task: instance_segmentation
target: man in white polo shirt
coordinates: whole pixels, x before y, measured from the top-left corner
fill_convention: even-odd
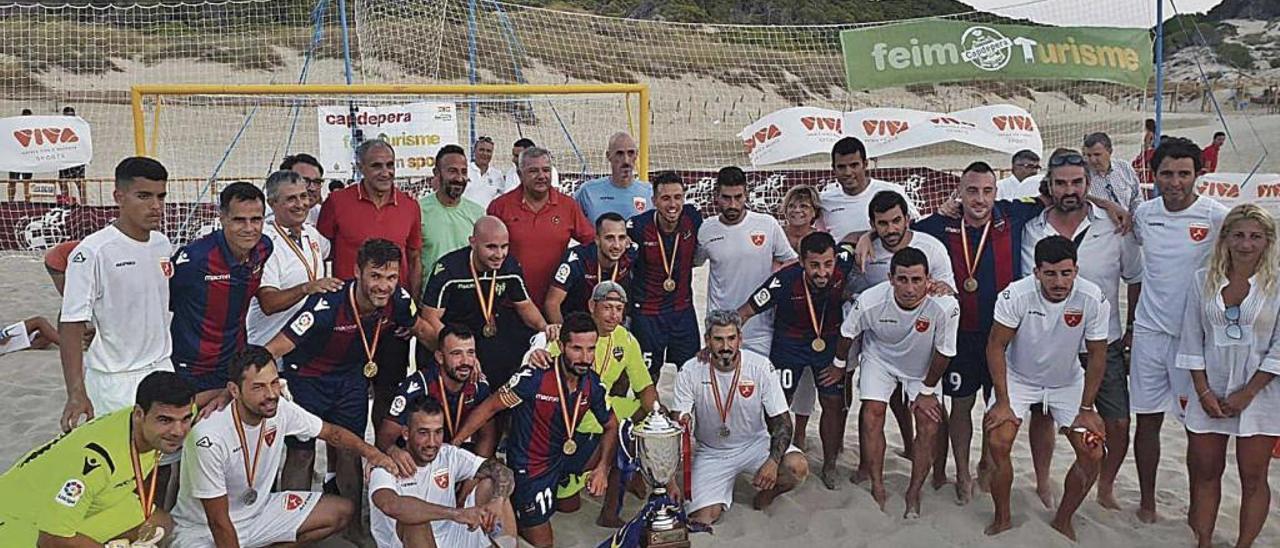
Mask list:
[[[838,184],[829,186],[820,193],[823,209],[822,220],[836,241],[856,241],[858,235],[868,230],[867,218],[868,204],[879,191],[890,190],[906,196],[902,186],[881,180],[868,178],[867,171],[868,160],[865,145],[855,137],[844,137],[833,145],[831,156],[833,174]],[[920,216],[916,207],[908,197],[909,219],[915,219]]]
[[[272,241],[274,251],[264,265],[260,287],[251,302],[246,320],[248,344],[264,345],[284,328],[289,319],[301,308],[306,297],[312,294],[335,291],[341,288],[342,281],[325,275],[324,259],[328,256],[330,243],[307,221],[309,200],[306,180],[295,171],[277,171],[268,176],[263,188],[272,213],[271,220],[265,223],[262,233]]]
[[[1025,277],[1008,285],[996,300],[986,354],[995,393],[983,421],[991,465],[991,491],[996,513],[985,534],[994,535],[1011,528],[1010,495],[1012,480],[1011,449],[1020,424],[1028,417],[1031,405],[1041,404],[1068,438],[1077,456],[1064,481],[1064,493],[1051,526],[1074,541],[1076,537],[1070,520],[1097,478],[1106,430],[1094,404],[1106,366],[1106,350],[1110,312],[1105,294],[1093,283],[1077,277],[1077,258],[1074,242],[1057,234],[1036,243],[1034,277]],[[1087,354],[1087,369],[1080,369],[1078,355],[1082,346]]]
[[[739,167],[729,166],[718,171],[715,187],[715,200],[720,212],[718,216],[705,221],[698,231],[698,243],[694,264],[698,267],[710,260],[706,310],[735,309],[747,300],[758,287],[773,273],[777,266],[797,258],[777,220],[771,216],[748,210],[746,204],[748,197],[746,175]],[[756,318],[748,319],[743,326],[742,348],[768,357],[772,332],[772,310]]]
[[[905,518],[918,517],[920,512],[920,491],[934,459],[935,442],[944,413],[936,386],[954,353],[959,317],[959,303],[953,296],[930,296],[930,265],[924,253],[915,248],[906,247],[895,252],[891,261],[892,272],[889,281],[880,283],[861,293],[851,307],[841,327],[842,336],[854,341],[847,363],[860,364],[859,390],[862,401],[860,444],[866,448],[863,454],[867,457],[873,497],[883,509],[887,498],[883,481],[883,468],[885,448],[884,423],[890,397],[901,384],[919,426],[911,451],[912,469],[906,496]],[[949,268],[949,260],[941,266]]]
[[[84,238],[68,260],[59,331],[63,341],[82,341],[86,329],[92,324],[97,334],[85,355],[82,344],[64,344],[59,347],[68,398],[60,421],[63,432],[71,431],[83,416],[85,420],[133,405],[137,384],[150,372],[161,370],[172,371],[169,320],[169,279],[174,272],[170,257],[173,251],[169,239],[158,230],[164,218],[167,172],[159,162],[150,158],[134,157],[124,159],[116,166],[113,196],[119,208],[119,217],[110,225]]]
[[[472,160],[467,167],[467,182],[462,197],[475,203],[483,210],[495,199],[505,191],[505,183],[506,174],[496,166],[492,165],[495,147],[493,138],[485,136],[479,136],[473,146]]]
[[[1011,175],[997,182],[997,200],[1016,200],[1022,198],[1034,198],[1040,195],[1040,188],[1043,177],[1038,174],[1041,167],[1039,163],[1041,158],[1035,152],[1028,149],[1023,149],[1014,154],[1011,161]]]

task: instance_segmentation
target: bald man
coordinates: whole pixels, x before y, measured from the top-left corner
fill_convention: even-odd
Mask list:
[[[627,132],[618,132],[609,137],[607,148],[606,157],[611,169],[610,175],[589,181],[583,184],[575,194],[575,198],[588,220],[594,222],[605,212],[614,212],[626,219],[649,209],[651,205],[652,187],[648,181],[642,180],[635,170],[638,154],[638,149],[634,139]]]
[[[492,386],[504,386],[518,366],[531,336],[536,332],[544,330],[547,324],[541,313],[529,296],[520,265],[509,253],[509,232],[501,220],[492,216],[483,216],[475,222],[468,246],[445,254],[434,264],[419,313],[429,326],[425,339],[430,346],[436,343],[438,334],[445,324],[463,324],[477,334],[476,347],[482,370]]]

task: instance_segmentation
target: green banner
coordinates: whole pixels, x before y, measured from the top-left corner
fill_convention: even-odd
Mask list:
[[[1088,27],[1046,27],[973,23],[941,20],[922,21],[842,31],[841,36],[848,88],[855,91],[914,84],[980,80],[1011,80],[1042,79],[1103,81],[1145,89],[1154,72],[1151,58],[1152,42],[1148,31],[1143,29]]]

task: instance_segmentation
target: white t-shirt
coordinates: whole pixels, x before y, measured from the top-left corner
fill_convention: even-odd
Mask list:
[[[957,289],[948,249],[934,237],[926,233],[918,231],[910,231],[911,239],[907,246],[922,251],[928,262],[928,270],[931,278],[946,283],[953,291]],[[889,280],[890,265],[893,254],[884,248],[883,241],[878,238],[872,242],[873,253],[864,270],[868,281],[872,285]]]
[[[861,293],[850,307],[841,326],[841,336],[852,339],[861,335],[861,360],[864,366],[872,363],[902,377],[924,379],[928,372],[934,349],[943,356],[954,357],[956,353],[956,335],[959,323],[959,303],[952,296],[928,296],[915,309],[905,310],[897,303],[890,282],[882,282]]]
[[[1045,299],[1035,276],[1028,276],[1010,284],[999,294],[994,307],[994,321],[1017,331],[1006,350],[1007,372],[1022,384],[1051,388],[1066,386],[1079,382],[1083,375],[1078,356],[1082,351],[1085,341],[1107,341],[1109,307],[1101,290],[1090,281],[1077,277],[1071,293],[1061,302],[1055,303]]]
[[[469,162],[468,169],[468,182],[464,191],[463,197],[480,205],[482,209],[487,207],[491,201],[495,199],[504,192],[506,174],[491,164],[488,170],[482,174],[478,165],[473,162]]]
[[[735,225],[725,225],[718,216],[705,221],[698,232],[698,246],[695,256],[695,264],[700,265],[710,260],[710,272],[707,290],[707,310],[735,310],[746,302],[754,291],[773,273],[775,261],[782,262],[793,260],[797,257],[780,225],[773,217],[747,210],[743,219]],[[765,314],[750,319],[743,327],[743,340],[744,348],[764,355],[768,353],[772,332],[772,310]]]
[[[859,194],[852,196],[846,194],[838,183],[829,185],[820,194],[823,210],[822,219],[829,232],[838,243],[851,233],[870,230],[870,221],[869,206],[871,201],[878,192],[887,190],[902,194],[908,205],[908,217],[913,220],[920,217],[917,207],[906,195],[904,190],[900,185],[876,179],[870,179],[866,188]]]
[[[370,476],[369,497],[370,526],[372,535],[380,548],[399,548],[403,546],[397,534],[395,521],[383,513],[373,502],[373,493],[383,489],[389,489],[401,496],[416,498],[435,505],[450,507],[457,507],[456,487],[458,483],[472,479],[485,459],[466,450],[449,444],[443,444],[434,460],[425,466],[420,466],[412,477],[402,479],[381,468],[374,469]],[[444,529],[451,523],[447,521],[434,521],[432,525],[435,538],[439,540],[446,536]]]
[[[227,496],[229,517],[238,527],[258,517],[267,502],[284,456],[286,435],[312,439],[318,436],[324,424],[322,420],[291,401],[280,398],[275,417],[262,420],[258,426],[243,425],[251,467],[256,454],[258,460],[253,488],[258,495],[253,505],[245,505],[242,498],[249,489],[239,436],[233,422],[231,405],[194,424],[184,443],[179,497],[173,513],[174,520],[182,527],[207,527],[207,518],[200,500]],[[260,453],[255,453],[260,430],[263,437]]]
[[[765,418],[785,413],[789,410],[777,372],[765,357],[745,349],[741,354],[741,370],[738,386],[726,422],[721,420],[711,388],[710,374],[714,368],[711,364],[700,361],[695,357],[685,363],[676,378],[672,409],[680,414],[692,414],[696,424],[694,436],[699,446],[718,450],[748,447],[762,440],[770,439]],[[728,396],[734,373],[715,371],[722,404],[728,405]],[[731,431],[728,437],[719,436],[720,428],[725,422]]]
[[[286,290],[310,281],[308,266],[318,278],[325,277],[325,260],[330,250],[330,242],[319,233],[314,226],[303,222],[300,249],[302,253],[301,257],[285,242],[288,236],[279,232],[274,223],[266,223],[262,233],[272,241],[274,251],[265,263],[260,286]],[[270,315],[264,314],[256,296],[252,298],[246,318],[248,344],[264,345],[283,329],[288,321],[303,305],[306,299],[301,299],[289,309]]]
[[[1032,175],[1021,181],[1012,175],[997,182],[997,200],[1015,200],[1028,197],[1034,198],[1040,196],[1040,186],[1043,176],[1039,174]]]
[[[61,310],[61,322],[90,322],[98,331],[85,357],[84,366],[99,372],[116,373],[136,370],[169,360],[172,348],[169,326],[172,315],[169,306],[169,279],[174,271],[170,259],[173,250],[169,239],[161,232],[151,231],[147,242],[140,242],[125,235],[112,224],[86,237],[75,249],[68,260],[64,295]]]
[[[1162,198],[1157,197],[1138,205],[1133,218],[1134,234],[1142,250],[1143,267],[1142,290],[1136,311],[1135,327],[1147,331],[1163,333],[1176,337],[1180,335],[1185,301],[1194,272],[1203,267],[1212,251],[1215,239],[1229,208],[1209,197],[1200,196],[1186,209],[1173,213],[1166,209]]]

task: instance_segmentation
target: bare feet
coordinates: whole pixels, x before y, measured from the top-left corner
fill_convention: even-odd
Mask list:
[[[940,474],[935,466],[935,471],[932,476],[931,485],[934,490],[940,489],[948,483],[949,481],[944,470]]]
[[[617,516],[608,516],[601,514],[595,522],[597,526],[615,529],[622,527],[626,523]]]
[[[887,501],[887,493],[883,486],[875,487],[873,486],[871,491],[873,498],[879,506],[882,513],[885,509]]]
[[[869,480],[870,476],[869,472],[861,468],[857,468],[851,475],[849,479],[850,482],[856,484],[860,484]]]
[[[910,489],[905,493],[906,507],[903,517],[907,519],[915,519],[920,517],[921,495],[919,491],[911,491]]]
[[[956,485],[956,491],[957,503],[962,506],[967,505],[972,499],[974,491],[974,481],[970,478],[957,478]]]
[[[1008,530],[1012,527],[1010,520],[1001,520],[995,519],[992,523],[988,525],[984,531],[985,534],[989,536],[993,536]]]
[[[836,490],[839,488],[836,474],[837,472],[836,466],[833,462],[832,464],[824,464],[820,473],[820,479],[825,487],[830,490]]]
[[[1143,507],[1138,510],[1137,515],[1139,521],[1149,524],[1155,524],[1158,520],[1158,516],[1154,508],[1149,508]]]
[[[1055,518],[1050,524],[1053,528],[1074,542],[1077,540],[1073,525],[1069,519],[1064,523],[1059,523]]]
[[[1048,486],[1041,487],[1037,485],[1036,491],[1040,500],[1046,509],[1053,510],[1054,508],[1054,499],[1051,488]]]
[[[1122,509],[1114,498],[1113,492],[1109,491],[1103,492],[1100,488],[1097,494],[1097,501],[1099,505],[1110,510],[1118,510]]]

